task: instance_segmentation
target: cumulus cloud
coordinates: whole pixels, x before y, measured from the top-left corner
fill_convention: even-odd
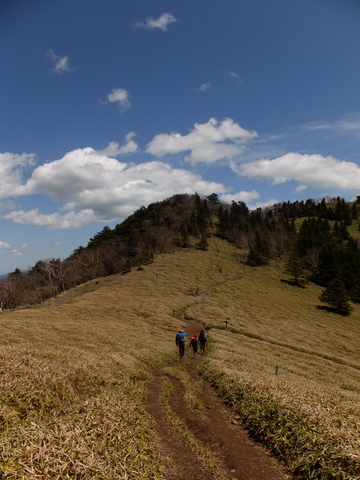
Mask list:
[[[57,212],[52,214],[43,214],[37,209],[32,209],[27,211],[21,210],[15,210],[2,217],[6,219],[11,220],[15,223],[40,226],[52,229],[57,229],[61,230],[71,228],[82,227],[97,220],[92,210],[84,210],[78,213],[74,212],[69,212],[66,214],[62,214]]]
[[[120,89],[113,89],[111,93],[107,95],[107,97],[108,101],[104,103],[117,103],[121,111],[122,111],[130,107],[131,105],[130,99],[130,95],[128,91],[122,88],[118,88]]]
[[[270,207],[279,203],[280,203],[280,200],[278,199],[272,198],[274,199],[269,199],[265,201],[259,202],[257,202],[253,204],[247,205],[250,210],[255,210],[258,208],[263,208]]]
[[[5,153],[0,153],[0,198],[4,198],[13,196],[16,189],[22,182],[25,171],[26,171],[35,164],[35,154],[26,154],[28,153],[16,154],[7,152]],[[8,206],[5,202],[0,204],[2,209]]]
[[[223,194],[218,197],[223,202],[230,204],[234,201],[235,202],[244,202],[250,210],[255,210],[258,208],[263,208],[277,204],[280,201],[276,199],[270,199],[265,201],[259,202],[252,202],[260,197],[260,195],[257,191],[254,190],[250,191],[241,191],[234,194]]]
[[[238,174],[251,178],[268,181],[274,185],[282,184],[288,181],[294,181],[298,182],[297,190],[300,191],[310,187],[321,190],[330,188],[344,190],[358,190],[360,183],[360,167],[356,164],[351,162],[341,161],[331,156],[324,157],[318,154],[308,155],[304,155],[296,153],[289,153],[273,160],[267,159],[263,159],[234,166],[232,167]]]
[[[126,143],[120,146],[117,142],[110,142],[109,145],[105,149],[97,151],[98,154],[107,156],[111,157],[115,157],[136,152],[138,148],[138,146],[132,138],[136,135],[135,132],[130,132],[125,136]]]
[[[145,22],[139,22],[134,24],[135,28],[140,28],[150,30],[159,29],[163,31],[166,31],[169,25],[175,22],[177,22],[177,20],[172,14],[168,13],[163,13],[159,18],[155,19],[151,17],[147,18]]]
[[[68,152],[63,158],[36,167],[25,184],[16,186],[16,196],[29,196],[34,194],[45,195],[55,202],[60,202],[60,206],[54,213],[46,214],[35,208],[30,210],[19,209],[3,214],[0,218],[5,218],[17,223],[42,226],[52,229],[64,229],[83,226],[96,221],[102,222],[120,221],[130,215],[139,207],[171,196],[177,193],[198,193],[208,195],[214,192],[226,193],[228,189],[221,183],[205,181],[202,177],[183,169],[174,169],[161,161],[153,161],[136,165],[123,163],[89,147]],[[127,136],[128,142],[131,141],[131,136]]]
[[[49,57],[52,61],[54,65],[51,71],[55,74],[62,74],[66,72],[68,72],[72,70],[70,67],[69,62],[69,58],[68,56],[64,56],[62,57],[57,55],[53,50],[49,50],[48,55]]]
[[[12,247],[7,243],[2,241],[1,241],[0,242],[0,249],[7,249]]]
[[[190,154],[185,157],[185,160],[194,164],[199,162],[208,163],[212,163],[225,158],[230,159],[241,152],[245,142],[257,136],[257,132],[249,131],[244,129],[230,118],[228,118],[219,123],[216,119],[212,118],[205,124],[195,124],[194,129],[188,134],[184,136],[178,133],[164,134],[157,134],[147,146],[147,152],[158,157],[162,157],[168,154],[175,154],[183,152],[190,151]]]
[[[241,191],[234,194],[224,194],[220,196],[220,200],[226,203],[239,202],[249,203],[250,202],[254,199],[256,199],[260,197],[259,193],[254,190],[250,191]]]

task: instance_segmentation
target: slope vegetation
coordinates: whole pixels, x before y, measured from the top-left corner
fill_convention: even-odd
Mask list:
[[[152,373],[180,362],[173,341],[178,327],[190,328],[200,324],[207,329],[210,349],[200,365],[203,378],[210,379],[222,398],[255,439],[266,445],[288,468],[294,479],[360,479],[359,446],[360,344],[359,340],[360,308],[356,303],[351,315],[345,317],[317,308],[320,287],[310,283],[305,289],[294,287],[285,282],[281,263],[253,268],[243,264],[242,251],[220,239],[208,238],[208,250],[183,249],[174,253],[155,256],[154,261],[126,274],[97,279],[66,291],[37,308],[0,312],[0,430],[1,434],[0,479],[64,479],[154,479],[169,478],[168,459],[160,447],[154,421],[146,410],[147,389]],[[202,409],[190,381],[183,381],[193,414]],[[166,405],[167,394],[165,382],[161,392]]]

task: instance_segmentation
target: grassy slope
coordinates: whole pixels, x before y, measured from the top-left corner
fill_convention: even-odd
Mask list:
[[[311,284],[305,289],[294,287],[280,281],[286,277],[280,268],[270,267],[250,269],[245,266],[238,266],[243,273],[243,277],[217,287],[211,297],[205,303],[190,310],[189,315],[212,327],[211,336],[215,344],[212,354],[204,370],[232,406],[244,417],[251,432],[285,459],[297,478],[322,478],[341,479],[360,478],[359,443],[360,345],[359,339],[360,309],[356,304],[350,317],[343,317],[315,308],[321,303],[318,299],[321,289]],[[224,323],[229,321],[227,331]],[[277,366],[279,375],[275,375]]]
[[[224,397],[245,416],[248,427],[283,457],[300,478],[360,478],[354,472],[358,461],[360,369],[359,337],[360,309],[357,305],[349,317],[340,317],[316,308],[320,290],[312,285],[303,290],[280,282],[284,276],[279,268],[271,267],[252,269],[240,263],[240,252],[219,239],[211,239],[209,252],[185,251],[157,257],[154,263],[124,276],[114,276],[112,281],[95,291],[76,298],[69,304],[0,314],[0,478],[64,478],[68,475],[79,478],[107,478],[150,479],[161,478],[162,460],[157,452],[150,421],[142,405],[148,370],[160,363],[175,361],[174,334],[179,326],[174,314],[186,309],[186,315],[212,328],[209,332],[211,350],[204,365],[204,372],[217,386]],[[224,321],[230,322],[227,331]],[[280,374],[275,376],[276,365]]]
[[[177,359],[174,338],[179,325],[174,314],[197,302],[191,292],[209,287],[214,280],[203,272],[203,257],[209,262],[205,270],[212,270],[210,257],[203,252],[190,251],[179,254],[159,256],[153,264],[124,276],[119,275],[96,291],[74,298],[71,303],[11,312],[0,312],[0,478],[66,478],[73,475],[77,478],[136,479],[160,478],[161,460],[155,449],[155,439],[150,429],[151,423],[143,408],[143,398],[148,370],[160,363],[169,363]]]

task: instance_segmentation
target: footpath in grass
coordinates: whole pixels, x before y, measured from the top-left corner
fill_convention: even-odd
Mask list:
[[[240,417],[227,409],[217,396],[209,383],[198,372],[205,356],[199,355],[193,359],[192,349],[186,348],[185,355],[170,366],[160,367],[154,371],[148,384],[147,409],[154,419],[160,450],[166,461],[163,472],[163,478],[167,480],[182,480],[187,477],[199,480],[278,480],[285,480],[290,478],[283,467],[258,443],[252,441],[242,426]],[[188,331],[198,330],[198,326],[191,324]]]

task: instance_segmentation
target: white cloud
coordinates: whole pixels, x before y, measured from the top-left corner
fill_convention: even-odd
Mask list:
[[[294,181],[298,182],[298,192],[309,187],[316,189],[322,189],[359,190],[360,180],[360,167],[356,164],[351,162],[341,161],[331,156],[325,157],[319,154],[307,155],[303,155],[296,153],[289,153],[273,160],[267,159],[263,159],[252,162],[245,163],[232,168],[239,174],[251,178],[268,181],[275,185],[281,184],[290,181]]]
[[[66,72],[68,72],[72,70],[69,65],[69,58],[68,56],[64,56],[62,57],[55,54],[53,50],[49,50],[48,55],[49,57],[52,61],[54,65],[51,71],[56,74],[62,74]]]
[[[13,249],[12,252],[13,255],[16,256],[24,256],[24,252],[22,252],[16,249]]]
[[[211,83],[207,82],[207,83],[202,84],[199,89],[200,91],[204,92],[210,88],[211,87]]]
[[[115,157],[136,152],[138,148],[138,146],[132,138],[136,135],[135,132],[130,132],[125,136],[126,143],[121,146],[115,142],[110,142],[108,146],[104,149],[96,152],[98,154],[107,156],[111,157]]]
[[[237,202],[242,201],[240,202],[248,203],[255,199],[259,198],[259,193],[254,190],[250,191],[241,191],[234,194],[224,194],[220,196],[220,200],[227,203],[232,203],[232,201]]]
[[[117,160],[98,153],[92,148],[88,147],[87,148],[74,150],[66,154],[62,159],[43,164],[34,170],[31,177],[26,184],[16,190],[18,195],[44,194],[49,196],[52,200],[57,201],[72,199],[76,196],[82,195],[84,191],[94,192],[98,189],[102,189],[106,182],[111,185],[115,176],[119,176],[126,167],[126,164],[118,162]]]
[[[141,28],[151,30],[155,29],[159,29],[163,31],[166,31],[169,25],[175,22],[177,22],[177,20],[172,14],[168,13],[163,13],[159,18],[155,19],[151,18],[147,18],[145,23],[141,22],[135,24],[135,28]]]
[[[223,202],[230,204],[234,201],[235,202],[244,202],[249,209],[250,210],[255,210],[258,208],[265,208],[276,204],[280,201],[276,199],[270,199],[265,201],[253,203],[253,200],[260,198],[259,193],[254,190],[251,191],[241,191],[235,194],[224,194],[219,196],[220,200]]]
[[[279,203],[281,202],[277,199],[270,199],[262,202],[256,202],[255,204],[247,205],[250,210],[255,210],[258,208],[263,208],[270,207]]]
[[[245,130],[231,119],[227,118],[220,123],[212,117],[206,124],[195,124],[194,129],[188,134],[183,136],[179,133],[163,134],[157,134],[147,146],[147,152],[159,157],[169,154],[176,154],[181,152],[190,151],[189,155],[184,159],[194,164],[199,162],[212,163],[218,160],[226,158],[230,159],[241,152],[245,142],[257,136],[257,132]]]
[[[330,131],[333,133],[354,133],[359,134],[360,130],[360,113],[353,113],[349,114],[334,122],[316,121],[306,124],[303,128],[309,131]]]
[[[220,200],[223,202],[230,204],[234,201],[235,202],[244,202],[249,209],[250,210],[255,210],[258,208],[263,208],[277,204],[279,201],[275,199],[270,199],[265,201],[253,203],[253,200],[260,198],[260,196],[258,192],[254,190],[250,191],[241,191],[237,193],[233,194],[224,194],[219,196]]]
[[[0,249],[4,249],[11,248],[11,247],[8,243],[1,241],[0,242]]]
[[[8,200],[4,201],[1,201],[0,204],[0,212],[7,210],[10,210],[15,208],[14,203],[12,201]]]
[[[122,88],[118,88],[120,89],[113,89],[111,93],[107,95],[108,101],[104,103],[117,103],[121,110],[125,110],[131,106],[130,99],[130,95],[128,91]]]
[[[91,148],[87,147],[69,152],[61,159],[38,166],[25,184],[17,187],[16,196],[27,196],[35,194],[45,195],[55,202],[60,202],[60,208],[55,213],[45,214],[36,208],[29,210],[18,209],[1,216],[16,223],[36,225],[54,229],[64,229],[83,226],[96,221],[110,222],[124,219],[140,206],[164,199],[178,193],[197,193],[207,195],[215,192],[222,194],[228,190],[222,183],[204,181],[200,176],[183,169],[173,169],[168,165],[159,161],[154,161],[137,165],[123,163]],[[131,137],[127,136],[129,142]]]
[[[7,152],[5,153],[0,153],[0,198],[12,197],[14,194],[18,186],[22,184],[24,172],[30,167],[34,165],[34,160],[35,154],[25,154],[27,153],[17,154]],[[5,202],[0,204],[1,209],[7,208],[10,206]]]
[[[34,209],[27,211],[21,210],[13,211],[2,217],[11,220],[15,223],[40,226],[52,229],[57,229],[61,230],[71,228],[82,227],[96,221],[96,217],[92,210],[84,210],[78,213],[74,212],[70,212],[66,214],[55,213],[51,214],[41,214],[38,209]],[[20,251],[17,255],[21,255]]]
[[[233,78],[234,78],[238,81],[241,82],[241,79],[239,75],[235,72],[231,71],[227,71],[227,74]]]

